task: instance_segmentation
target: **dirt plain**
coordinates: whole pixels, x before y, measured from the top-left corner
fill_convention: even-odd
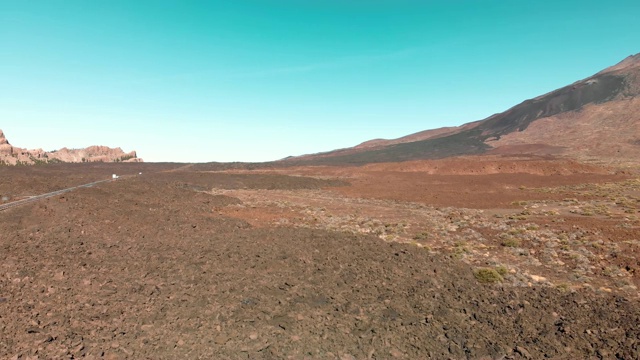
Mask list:
[[[164,164],[61,164],[26,167],[0,167],[0,195],[10,201],[120,175],[119,179],[0,212],[0,358],[17,359],[393,359],[640,359],[640,175],[635,169],[612,169],[547,158],[470,157],[448,160],[350,167],[298,167],[245,169],[241,166]]]

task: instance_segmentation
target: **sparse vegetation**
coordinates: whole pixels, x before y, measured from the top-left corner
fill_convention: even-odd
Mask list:
[[[496,267],[496,270],[499,275],[503,277],[507,275],[508,273],[508,269],[504,266],[501,265]]]
[[[637,247],[637,216],[623,215],[623,209],[639,204],[636,199],[624,201],[626,194],[638,194],[622,188],[617,196],[594,200],[581,198],[575,202],[564,202],[557,196],[541,200],[527,200],[524,209],[508,210],[501,208],[482,210],[459,207],[436,207],[425,203],[340,194],[359,184],[325,191],[326,186],[345,185],[346,181],[322,180],[299,176],[212,172],[204,173],[168,172],[82,191],[82,195],[110,191],[116,194],[131,185],[130,197],[141,204],[151,201],[148,214],[132,207],[130,215],[144,220],[149,216],[170,219],[182,217],[192,225],[183,228],[183,221],[167,220],[177,231],[205,248],[215,241],[217,246],[204,253],[199,250],[193,253],[211,260],[210,254],[225,254],[218,247],[230,246],[228,240],[218,236],[200,236],[208,231],[212,234],[220,230],[217,222],[230,222],[230,238],[255,251],[255,241],[261,241],[272,252],[274,242],[284,246],[267,258],[261,250],[256,252],[260,257],[249,257],[259,266],[271,266],[270,260],[318,270],[328,270],[325,253],[347,245],[357,253],[363,249],[374,249],[379,254],[385,254],[372,268],[392,277],[399,276],[415,279],[427,274],[441,280],[440,276],[459,279],[472,274],[471,284],[457,284],[454,280],[440,281],[438,291],[473,289],[480,300],[492,293],[498,294],[490,300],[508,311],[519,311],[517,299],[500,299],[501,292],[536,293],[540,287],[555,287],[561,291],[584,291],[592,288],[596,292],[628,295],[637,293],[633,267],[624,268]],[[48,212],[47,208],[69,209],[80,227],[71,230],[78,233],[91,231],[89,224],[106,228],[110,226],[104,221],[93,222],[84,199],[76,198],[64,203],[55,202],[39,208],[39,213],[60,217],[69,212]],[[351,262],[337,261],[335,256],[352,256],[335,250],[328,276],[335,276],[335,284],[371,278],[360,266],[366,257]],[[271,303],[255,297],[257,282],[242,287],[253,290],[248,300],[242,303],[246,311],[263,306],[270,310]],[[287,272],[285,289],[304,301],[304,283]],[[306,233],[314,237],[287,241],[271,236],[261,238],[254,234],[265,234],[271,231],[287,234]],[[596,214],[588,218],[569,209],[609,209],[616,218],[604,219]],[[121,217],[119,226],[126,230],[112,235],[126,237],[133,227],[128,217]],[[260,279],[275,280],[267,285],[272,289],[282,288],[283,277],[272,277],[270,272]],[[217,262],[206,262],[203,279],[210,279]],[[57,218],[34,218],[40,226],[50,223],[57,229]],[[382,311],[403,302],[397,296],[383,303]],[[404,307],[397,312],[387,309],[390,318],[402,316],[412,307]],[[128,167],[116,164],[92,164],[89,169]],[[341,241],[329,246],[323,241],[338,233]],[[157,285],[170,296],[183,289]],[[1,193],[22,182],[16,181],[12,184],[0,182]],[[189,203],[188,214],[173,210]],[[171,184],[156,195],[146,196],[165,184]],[[383,290],[395,285],[385,276]],[[100,214],[104,219],[112,222],[114,213]],[[42,170],[24,168],[15,170],[30,173]],[[231,253],[235,258],[245,252],[232,249]],[[69,276],[75,275],[77,267],[68,267]],[[31,235],[24,237],[37,242],[37,232]],[[613,225],[605,231],[601,227],[605,221]],[[233,280],[232,287],[245,280],[241,277]],[[83,254],[87,246],[77,247],[70,246]],[[62,231],[59,238],[75,240]],[[397,267],[404,267],[402,272],[387,272]],[[479,286],[486,286],[490,292],[477,291]],[[327,288],[322,282],[313,292]],[[106,206],[98,200],[93,203],[99,208]],[[315,275],[301,271],[304,279]],[[182,242],[180,251],[192,246]],[[251,270],[241,276],[259,275]],[[167,238],[169,246],[173,246],[173,238]],[[520,216],[526,217],[526,221],[514,220]],[[501,206],[513,202],[509,197]],[[148,295],[135,292],[127,296]],[[550,303],[557,304],[556,300],[546,298]],[[331,303],[327,309],[341,305]],[[237,260],[229,259],[229,263],[238,264]],[[109,204],[127,207],[125,203]],[[370,291],[361,286],[360,291]]]
[[[474,275],[478,282],[483,283],[495,283],[504,281],[504,279],[496,269],[490,268],[481,268],[474,270]]]

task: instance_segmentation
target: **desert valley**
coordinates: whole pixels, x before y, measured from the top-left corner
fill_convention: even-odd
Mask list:
[[[266,163],[143,163],[135,153],[103,147],[49,152],[13,148],[0,131],[0,325],[0,358],[15,359],[519,359],[640,359],[640,70],[640,55],[635,55],[588,78],[527,101],[488,118],[452,128],[429,130],[392,140],[375,139],[351,148],[293,157]],[[40,198],[33,197],[103,180],[107,181]],[[19,206],[8,205],[29,199]]]

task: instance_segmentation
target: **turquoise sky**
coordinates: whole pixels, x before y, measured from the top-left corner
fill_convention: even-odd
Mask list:
[[[361,0],[164,1],[118,0],[0,0],[0,127],[14,145],[31,148],[83,147],[96,144],[122,147],[125,151],[134,150],[147,161],[263,161],[351,146],[373,138],[393,138],[436,127],[457,125],[484,118],[530,98],[587,77],[640,51],[640,1],[449,0],[445,1]]]

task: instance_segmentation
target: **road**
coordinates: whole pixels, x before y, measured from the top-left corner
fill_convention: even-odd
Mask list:
[[[112,179],[107,179],[86,184],[68,188],[52,192],[39,195],[16,201],[11,202],[4,204],[0,204],[0,211],[6,210],[15,207],[34,202],[43,199],[51,197],[72,191],[76,189],[83,188],[91,187],[95,185],[109,181],[112,181]]]

